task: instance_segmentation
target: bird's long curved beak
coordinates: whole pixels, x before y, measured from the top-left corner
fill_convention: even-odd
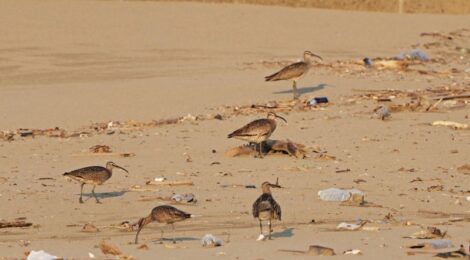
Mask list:
[[[281,188],[283,187],[278,184],[271,184],[270,182],[269,186],[273,188]]]
[[[114,165],[115,167],[120,169],[126,172],[127,173],[129,173],[128,170],[127,170],[124,168],[120,166],[116,165]]]
[[[276,115],[274,116],[281,119],[286,123],[287,123],[287,120],[284,118],[280,116]]]
[[[322,61],[323,61],[322,57],[318,55],[312,53],[312,57],[313,56],[321,60]]]

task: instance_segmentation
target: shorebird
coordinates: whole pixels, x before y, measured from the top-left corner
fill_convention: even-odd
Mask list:
[[[135,244],[139,243],[138,242],[138,237],[140,232],[144,226],[150,223],[155,221],[159,223],[171,224],[173,231],[173,243],[177,243],[176,242],[174,234],[175,230],[174,223],[177,222],[182,221],[186,219],[191,218],[191,214],[189,214],[174,207],[167,205],[161,205],[163,206],[158,206],[152,209],[151,213],[145,218],[141,218],[138,222],[138,228],[135,239]],[[163,240],[163,229],[161,233],[161,237]]]
[[[262,159],[262,142],[266,141],[269,138],[276,128],[277,124],[275,119],[278,118],[282,119],[283,121],[287,123],[286,119],[278,115],[273,112],[269,112],[266,117],[268,118],[255,120],[249,123],[241,128],[236,130],[227,136],[230,138],[234,138],[250,142],[251,143],[255,143],[259,145],[259,155]]]
[[[106,164],[106,167],[98,166],[91,166],[82,168],[68,172],[64,173],[63,175],[65,178],[77,181],[81,184],[81,191],[79,201],[80,203],[84,203],[82,199],[83,188],[85,184],[89,184],[93,185],[92,193],[95,198],[97,203],[102,203],[98,199],[94,191],[97,184],[98,185],[102,185],[106,181],[111,178],[112,174],[112,168],[118,168],[126,172],[129,172],[122,167],[117,165],[109,160]]]
[[[267,81],[289,80],[293,80],[293,95],[294,99],[298,99],[300,95],[298,94],[296,86],[296,82],[304,76],[305,76],[311,67],[313,62],[313,56],[321,60],[323,59],[321,57],[309,51],[305,51],[303,57],[304,57],[304,61],[299,62],[291,64],[285,67],[279,71],[271,75],[265,77],[266,82]]]
[[[262,195],[258,197],[258,198],[253,204],[252,211],[253,217],[259,219],[260,227],[260,238],[264,238],[262,222],[267,220],[269,225],[269,232],[268,239],[271,239],[271,231],[272,233],[271,225],[271,221],[274,219],[281,220],[281,210],[280,205],[276,202],[272,196],[271,192],[270,187],[277,188],[282,188],[277,184],[272,184],[268,182],[263,182],[261,188],[262,186]]]

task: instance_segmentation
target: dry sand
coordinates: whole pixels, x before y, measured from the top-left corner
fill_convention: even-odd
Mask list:
[[[97,246],[103,238],[137,259],[201,259],[214,258],[239,259],[299,259],[308,258],[277,251],[281,249],[303,250],[314,244],[332,247],[339,254],[348,249],[359,248],[365,259],[397,259],[406,257],[406,246],[420,241],[401,238],[430,225],[446,230],[454,244],[469,246],[469,177],[455,169],[468,162],[469,131],[427,125],[437,119],[468,123],[468,108],[450,110],[443,107],[434,112],[398,112],[385,122],[370,118],[370,112],[378,105],[375,101],[358,97],[354,89],[388,89],[411,90],[442,87],[469,89],[469,55],[455,51],[456,43],[470,48],[469,37],[442,42],[438,37],[420,37],[423,32],[448,32],[470,27],[468,16],[433,15],[406,15],[243,5],[113,1],[3,0],[0,4],[0,130],[59,127],[71,131],[98,122],[163,119],[177,116],[222,113],[221,107],[291,99],[290,82],[265,83],[262,77],[280,68],[274,61],[296,61],[306,48],[323,56],[326,64],[349,61],[343,68],[318,67],[299,83],[304,99],[313,96],[328,96],[332,104],[321,109],[283,113],[290,124],[280,124],[272,138],[291,139],[335,156],[336,160],[302,159],[274,155],[261,159],[224,157],[224,151],[242,143],[225,137],[227,133],[266,113],[227,117],[223,120],[192,121],[113,134],[95,134],[88,137],[52,138],[42,136],[22,138],[15,136],[13,141],[0,141],[0,218],[7,220],[25,216],[35,227],[0,229],[0,257],[21,258],[26,251],[43,249],[58,256],[81,259],[88,258],[88,253],[104,257]],[[194,193],[199,201],[194,205],[177,205],[183,210],[202,216],[176,225],[177,249],[159,244],[159,225],[153,224],[143,230],[139,240],[150,248],[144,251],[132,243],[135,233],[106,227],[127,220],[135,222],[163,201],[139,201],[142,197],[170,195],[174,192]],[[259,189],[223,188],[224,184],[259,184],[277,179],[286,188],[274,190],[274,196],[283,208],[283,221],[274,225],[274,241],[257,242],[258,224],[251,216],[251,204],[260,193]],[[364,57],[391,57],[420,43],[441,42],[441,48],[425,50],[434,58],[445,59],[417,67],[430,73],[366,70],[351,63]],[[84,204],[78,204],[79,185],[66,182],[60,174],[83,166],[104,164],[109,159],[129,169],[129,174],[117,171],[105,185],[97,188],[104,204],[97,204],[91,199]],[[357,188],[366,193],[366,200],[381,207],[356,207],[321,201],[316,192],[328,187]],[[193,180],[194,186],[164,187],[152,192],[124,192],[132,185],[142,185],[160,175],[172,180]],[[334,226],[343,221],[354,222],[357,218],[371,220],[368,227],[380,227],[379,231],[334,232]],[[87,156],[88,148],[97,144],[109,145],[113,151],[135,153],[134,157],[103,155]],[[221,247],[212,249],[201,248],[200,237],[210,232],[227,242]],[[98,233],[79,232],[84,223],[92,223],[101,229]],[[398,223],[379,223],[390,212]],[[448,223],[454,215],[468,220]],[[422,211],[439,211],[450,215],[427,214]],[[425,256],[409,257],[413,259],[429,258]],[[349,172],[335,173],[348,167]]]

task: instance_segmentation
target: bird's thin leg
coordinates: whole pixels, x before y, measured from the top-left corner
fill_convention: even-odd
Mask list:
[[[176,244],[175,232],[175,228],[173,223],[170,225],[172,225],[173,233],[173,244]]]
[[[92,194],[95,198],[96,199],[96,203],[101,203],[98,199],[94,191],[96,186],[97,185],[94,185],[92,190]]]
[[[299,98],[299,94],[298,94],[296,85],[296,81],[293,81],[293,95],[294,99],[298,99]]]
[[[262,222],[263,221],[259,220],[260,228],[260,234],[263,235]]]
[[[164,231],[162,227],[161,231],[160,244],[163,244],[163,237]]]
[[[86,183],[82,183],[81,186],[81,191],[79,201],[79,203],[84,203],[82,198],[83,188],[85,184]]]
[[[271,234],[272,230],[271,221],[270,219],[268,223],[269,223],[269,234],[268,239],[271,240]]]
[[[262,143],[264,142],[260,142],[259,145],[259,154],[260,158],[263,158]]]

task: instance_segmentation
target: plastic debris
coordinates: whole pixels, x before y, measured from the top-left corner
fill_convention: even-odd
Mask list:
[[[178,194],[174,194],[171,198],[171,200],[178,201],[176,202],[180,202],[184,201],[189,203],[191,202],[195,202],[194,196],[195,195],[191,193],[189,194],[183,194],[185,195]]]
[[[344,201],[348,201],[353,195],[354,194],[359,194],[360,196],[364,196],[364,194],[362,191],[355,189],[344,189],[334,188],[331,188],[327,189],[321,190],[318,192],[318,196],[319,194],[321,200],[326,201],[340,201],[338,202]]]
[[[36,251],[32,250],[28,255],[26,259],[27,260],[49,260],[58,259],[58,257],[50,254],[46,252],[43,250]]]
[[[427,61],[429,60],[429,56],[423,51],[419,50],[410,50],[412,51],[408,51],[400,53],[400,54],[395,57],[398,60],[414,60]]]
[[[222,245],[223,241],[220,239],[216,237],[211,234],[207,234],[202,238],[201,243],[203,247],[217,247]]]
[[[157,182],[162,182],[166,180],[166,178],[164,177],[158,177],[154,178],[154,181]]]
[[[344,251],[343,254],[346,255],[360,255],[362,254],[361,250],[357,249],[351,249]]]
[[[381,105],[379,106],[373,110],[375,117],[379,119],[384,120],[390,117],[391,116],[389,108],[383,105]]]
[[[368,57],[365,57],[363,60],[365,67],[370,68],[372,67],[372,63]]]
[[[449,240],[438,239],[434,240],[429,240],[425,242],[410,246],[409,248],[416,249],[439,249],[450,248],[454,248],[454,246],[452,242]]]
[[[309,100],[308,103],[310,106],[314,106],[321,103],[328,103],[328,98],[324,96],[320,97],[315,97]]]
[[[343,222],[337,225],[336,229],[339,230],[344,230],[355,231],[360,229],[369,221],[361,221],[357,224]]]

